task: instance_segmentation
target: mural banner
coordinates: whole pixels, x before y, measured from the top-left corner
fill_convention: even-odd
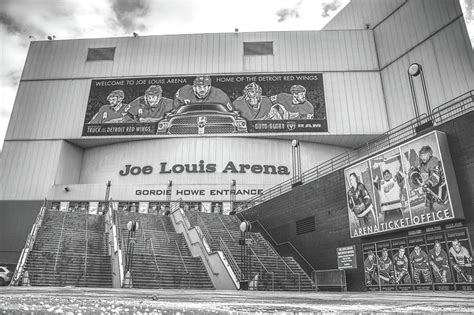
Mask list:
[[[438,291],[457,290],[474,291],[474,284],[472,274],[472,247],[467,228],[462,228],[450,230],[447,224],[445,229],[434,233],[424,233],[395,239],[385,240],[374,243],[367,243],[362,245],[364,262],[365,285],[369,291],[405,291],[414,290],[419,291],[434,290]]]
[[[345,173],[350,231],[351,237],[359,237],[396,230],[409,228],[420,225],[434,224],[441,221],[452,220],[456,218],[463,218],[462,207],[445,133],[435,131],[345,169]]]
[[[256,133],[327,132],[326,106],[324,97],[323,78],[321,73],[273,73],[271,74],[174,76],[108,79],[92,80],[83,129],[82,136],[147,135],[167,135],[171,134],[192,135],[205,134]]]

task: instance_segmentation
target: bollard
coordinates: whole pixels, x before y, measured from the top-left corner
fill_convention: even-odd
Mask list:
[[[22,286],[30,286],[30,283],[29,274],[27,270],[25,270],[22,277]]]
[[[131,275],[130,270],[126,273],[124,280],[124,288],[133,288],[133,283]]]

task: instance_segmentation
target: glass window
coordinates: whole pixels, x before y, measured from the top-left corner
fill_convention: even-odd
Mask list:
[[[251,55],[273,55],[273,42],[244,42],[244,55],[248,56]]]
[[[222,202],[212,202],[211,207],[211,212],[213,213],[217,213],[222,214],[223,212],[223,207]]]
[[[107,60],[114,61],[115,47],[107,47],[105,48],[90,48],[89,47],[86,61],[102,61]]]

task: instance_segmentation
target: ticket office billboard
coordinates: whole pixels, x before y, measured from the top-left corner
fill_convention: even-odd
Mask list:
[[[456,218],[464,218],[456,180],[447,142],[446,135],[441,132],[435,131],[408,142],[348,168],[344,172],[346,185],[350,234],[352,238],[429,224]]]
[[[214,75],[126,78],[92,80],[82,134],[84,136],[143,135],[156,135],[179,134],[183,135],[244,133],[282,133],[305,132],[328,132],[322,73],[274,73],[269,74],[235,75]]]
[[[401,238],[384,240],[379,242],[363,244],[364,273],[365,285],[368,290],[375,291],[386,291],[435,290],[443,291],[448,290],[463,290],[472,291],[474,287],[472,276],[472,248],[467,228],[459,228],[457,229],[420,234]]]

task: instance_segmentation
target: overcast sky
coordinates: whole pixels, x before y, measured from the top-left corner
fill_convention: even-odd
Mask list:
[[[1,80],[0,93],[0,148],[4,147],[3,142],[29,45],[31,40],[45,40],[48,35],[55,35],[57,40],[64,39],[130,36],[134,31],[142,35],[179,34],[200,33],[233,32],[236,27],[242,32],[293,30],[319,30],[350,1],[348,0],[0,0],[0,76]],[[460,0],[468,25],[471,41],[474,43],[473,0]]]

